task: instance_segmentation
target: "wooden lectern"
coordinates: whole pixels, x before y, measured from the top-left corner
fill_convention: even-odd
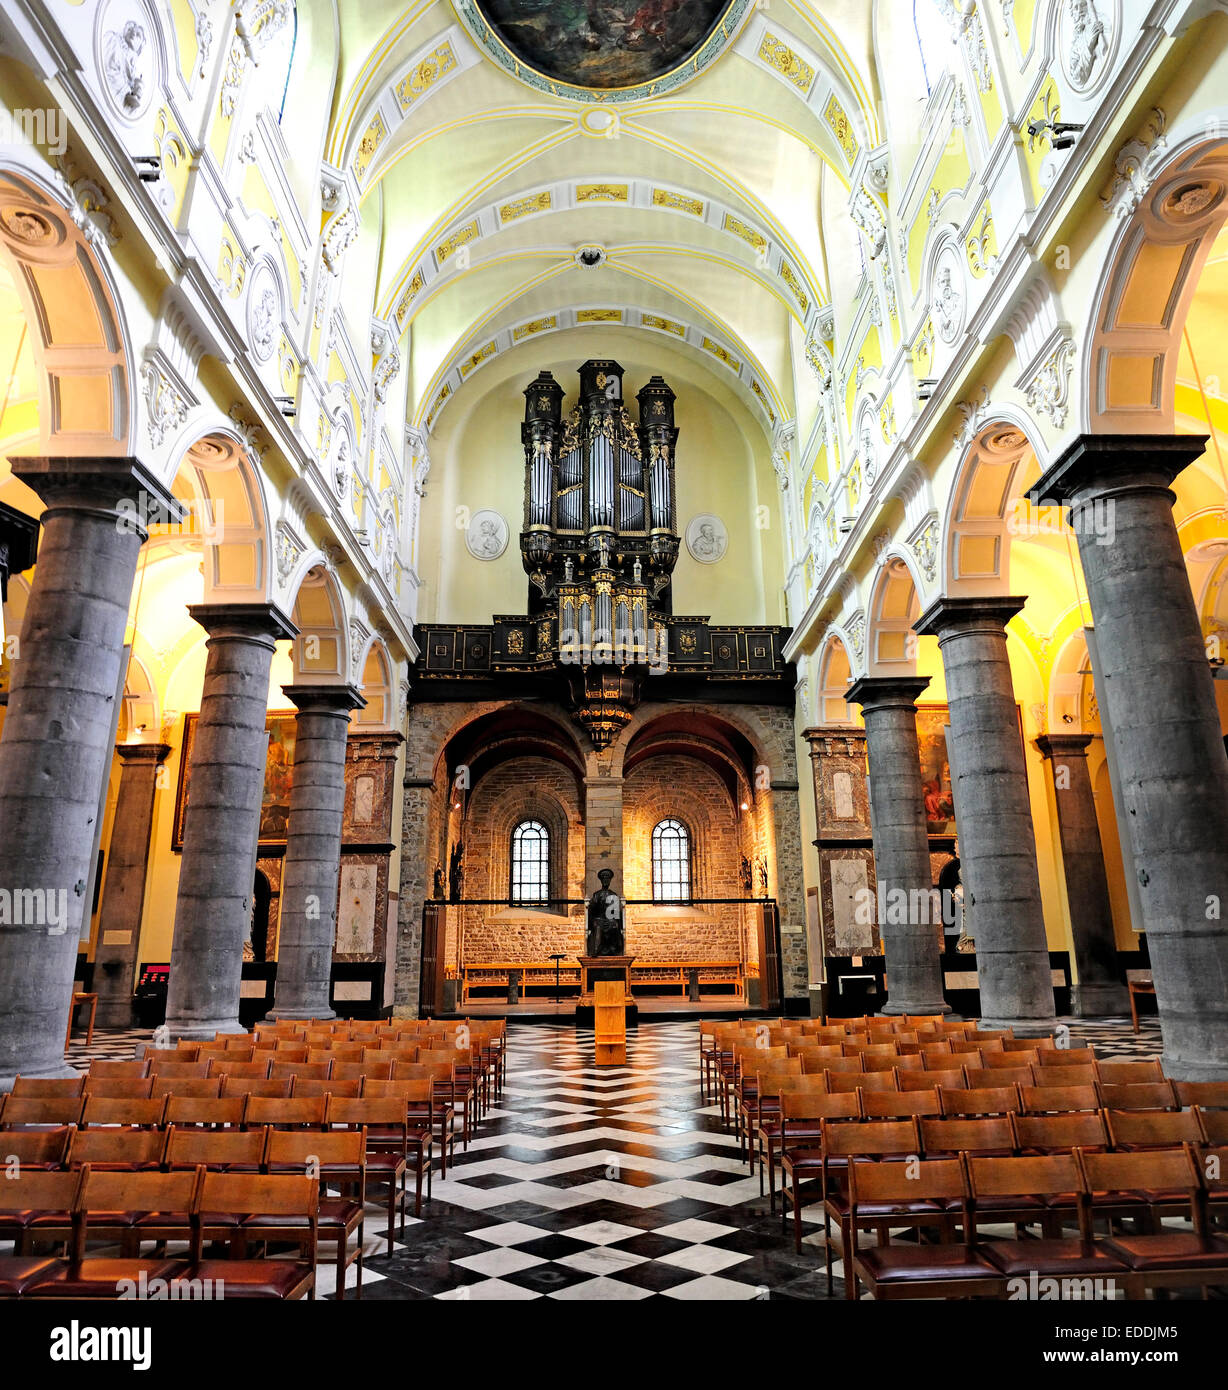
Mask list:
[[[625,1025],[637,1026],[638,1009],[631,991],[630,967],[635,957],[627,955],[615,956],[583,956],[577,957],[581,970],[581,992],[576,1003],[576,1023],[578,1027],[596,1026],[593,1012],[596,1003],[595,990],[599,983],[613,984],[620,990],[625,1012]]]
[[[623,986],[619,980],[597,980],[594,985],[595,1062],[597,1066],[626,1064],[626,1018]]]

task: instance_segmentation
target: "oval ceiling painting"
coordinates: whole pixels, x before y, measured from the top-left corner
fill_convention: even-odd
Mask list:
[[[485,52],[513,75],[540,89],[581,99],[632,100],[672,90],[697,75],[732,40],[752,0],[456,0],[455,7]]]

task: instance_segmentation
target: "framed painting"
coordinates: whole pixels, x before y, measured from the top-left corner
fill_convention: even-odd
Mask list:
[[[954,837],[957,833],[951,772],[944,727],[949,723],[949,707],[945,704],[917,705],[916,720],[923,796],[925,802],[927,833],[932,837]],[[1024,742],[1021,707],[1016,703],[1020,742],[1026,758],[1026,746]]]
[[[259,838],[260,844],[284,844],[286,839],[295,747],[295,714],[291,712],[271,712],[266,720],[269,737],[261,811]],[[172,849],[182,851],[186,811],[190,793],[191,767],[198,713],[188,713],[185,717],[182,751],[173,825]]]

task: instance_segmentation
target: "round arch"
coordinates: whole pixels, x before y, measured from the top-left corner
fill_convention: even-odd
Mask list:
[[[49,454],[123,456],[133,453],[134,418],[130,345],[113,278],[96,245],[100,237],[84,213],[67,208],[43,175],[7,164],[0,164],[0,254],[9,266],[24,314],[39,378],[39,451]],[[81,217],[93,235],[81,228],[74,218]]]

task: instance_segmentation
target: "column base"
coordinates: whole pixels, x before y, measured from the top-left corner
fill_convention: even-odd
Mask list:
[[[216,1033],[241,1033],[250,1031],[236,1018],[186,1022],[178,1024],[168,1020],[165,1025],[169,1039],[173,1041],[203,1042],[212,1041]]]
[[[33,1064],[21,1067],[18,1072],[0,1076],[0,1093],[11,1091],[17,1074],[26,1078],[49,1079],[76,1079],[82,1075],[81,1071],[64,1062],[40,1066]]]
[[[1130,1016],[1130,993],[1125,985],[1115,982],[1079,984],[1072,985],[1071,1002],[1072,1013],[1077,1017]]]
[[[1203,1058],[1189,1059],[1176,1057],[1166,1049],[1162,1054],[1160,1059],[1164,1074],[1168,1079],[1176,1081],[1199,1082],[1213,1081],[1218,1082],[1228,1081],[1228,1059]]]
[[[1026,1018],[1018,1019],[1014,1018],[998,1019],[981,1018],[977,1021],[978,1029],[987,1031],[1009,1029],[1018,1037],[1039,1037],[1052,1035],[1059,1024],[1055,1015],[1046,1019]]]
[[[890,1000],[878,1011],[882,1015],[913,1015],[917,1016],[936,1015],[946,1015],[951,1013],[951,1007],[942,999],[936,1002],[916,1001],[899,1001]]]
[[[264,1016],[268,1022],[287,1021],[302,1022],[335,1020],[338,1016],[331,1008],[317,1010],[275,1007]]]

